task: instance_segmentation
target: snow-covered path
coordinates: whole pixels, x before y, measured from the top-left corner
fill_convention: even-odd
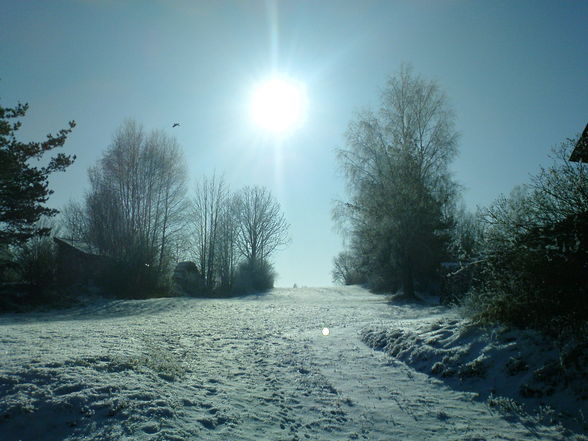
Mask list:
[[[430,317],[448,313],[440,308],[388,306],[385,297],[370,294],[358,287],[313,289],[276,289],[267,295],[225,300],[192,299],[186,298],[104,302],[84,308],[62,312],[0,316],[0,439],[5,440],[380,440],[510,440],[565,439],[554,427],[528,427],[516,421],[507,421],[472,394],[452,390],[441,383],[363,345],[358,334],[362,328]],[[323,326],[330,329],[329,336],[322,335]]]

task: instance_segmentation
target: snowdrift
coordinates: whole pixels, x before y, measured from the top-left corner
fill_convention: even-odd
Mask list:
[[[441,319],[433,318],[399,322],[392,328],[365,328],[360,337],[370,347],[384,352],[417,370],[433,377],[455,389],[475,392],[481,400],[486,400],[488,405],[504,413],[510,418],[534,418],[546,424],[561,424],[575,431],[586,431],[588,427],[588,367],[588,343],[571,342],[559,349],[538,332],[530,330],[516,330],[505,327],[479,327],[457,317],[446,317]]]

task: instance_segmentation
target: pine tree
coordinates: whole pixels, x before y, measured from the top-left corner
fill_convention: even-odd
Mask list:
[[[22,244],[32,237],[45,235],[49,234],[49,228],[38,226],[37,221],[43,216],[52,217],[59,212],[44,205],[53,191],[49,189],[48,177],[52,172],[63,171],[75,161],[75,155],[68,155],[60,153],[50,159],[47,165],[35,167],[29,162],[33,159],[40,159],[46,152],[63,146],[68,135],[75,126],[75,121],[69,121],[69,128],[60,130],[57,135],[47,135],[47,141],[22,143],[16,139],[16,133],[22,125],[17,119],[25,116],[29,104],[19,104],[13,108],[5,108],[0,105],[0,249],[9,245],[17,245]]]

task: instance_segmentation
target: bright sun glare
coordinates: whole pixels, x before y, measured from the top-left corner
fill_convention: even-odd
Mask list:
[[[252,91],[250,105],[250,114],[253,122],[264,130],[278,134],[295,129],[303,123],[307,104],[306,94],[304,86],[300,83],[288,78],[276,76],[257,84]]]

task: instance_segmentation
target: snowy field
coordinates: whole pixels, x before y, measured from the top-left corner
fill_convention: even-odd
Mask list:
[[[372,295],[359,288],[277,289],[266,295],[226,300],[180,298],[137,301],[101,301],[82,308],[59,312],[0,315],[0,440],[300,440],[458,440],[462,441],[587,439],[556,425],[494,405],[480,394],[451,386],[410,361],[415,354],[400,350],[395,358],[386,350],[399,334],[380,330],[407,329],[414,335],[420,327],[439,332],[431,323],[458,323],[451,313],[440,307],[390,306],[384,296]],[[322,335],[323,327],[329,327],[329,335]]]

